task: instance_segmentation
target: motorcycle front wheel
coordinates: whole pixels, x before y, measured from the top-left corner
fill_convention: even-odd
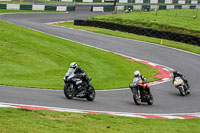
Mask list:
[[[181,87],[178,87],[179,91],[182,96],[185,96],[186,94],[185,90],[183,86],[179,86]]]
[[[93,101],[95,98],[95,94],[96,96],[95,92],[95,88],[94,90],[93,86],[90,86],[86,95],[86,99],[89,101]]]
[[[138,92],[136,92],[133,94],[133,98],[136,105],[140,105],[141,103],[141,98]]]
[[[64,87],[64,93],[66,97],[66,98],[71,99],[73,99],[74,95],[74,89],[70,87],[70,84],[66,83]]]

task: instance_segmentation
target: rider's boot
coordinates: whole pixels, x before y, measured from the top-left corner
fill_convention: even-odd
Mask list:
[[[187,80],[184,80],[185,83],[187,87],[186,93],[189,94],[190,94],[190,88],[189,90],[190,87]]]
[[[188,89],[190,88],[190,87],[187,80],[184,80],[185,83]]]
[[[190,94],[191,91],[188,89],[186,91],[187,94]]]

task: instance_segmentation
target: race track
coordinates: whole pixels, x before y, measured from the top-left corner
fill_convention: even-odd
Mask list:
[[[0,15],[0,20],[8,22],[43,32],[64,38],[107,50],[129,56],[159,64],[164,65],[177,70],[184,74],[189,81],[192,90],[191,94],[184,97],[180,96],[178,90],[175,89],[171,82],[167,82],[153,86],[151,90],[154,96],[155,101],[154,105],[150,106],[145,104],[138,106],[133,102],[131,93],[129,89],[112,91],[97,91],[97,95],[95,101],[91,102],[81,99],[76,99],[70,100],[66,99],[63,93],[63,90],[45,90],[26,88],[11,87],[5,86],[0,86],[0,102],[22,104],[46,106],[68,108],[103,111],[123,112],[142,113],[189,113],[200,112],[200,81],[199,83],[200,75],[200,56],[177,50],[143,42],[108,36],[77,30],[61,27],[50,25],[45,23],[60,21],[66,21],[76,19],[83,19],[87,16],[102,14],[103,13],[94,13],[87,11],[76,11],[78,12],[62,13],[28,13],[8,14]]]

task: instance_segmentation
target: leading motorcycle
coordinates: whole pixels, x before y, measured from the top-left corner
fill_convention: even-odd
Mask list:
[[[89,84],[81,78],[76,75],[72,73],[70,74],[72,75],[67,76],[65,80],[64,91],[65,96],[69,99],[73,99],[73,97],[81,98],[85,98],[89,101],[93,101],[95,98],[95,90],[91,84],[89,83]],[[92,80],[90,78],[90,81],[89,82]],[[82,92],[84,93],[81,93]]]
[[[150,89],[150,83],[143,82],[140,78],[136,77],[131,84],[132,84],[132,90],[131,88],[133,95],[133,99],[136,104],[139,105],[143,102],[146,102],[150,105],[152,105],[154,101],[153,96],[152,94],[147,92],[146,88],[146,84]]]

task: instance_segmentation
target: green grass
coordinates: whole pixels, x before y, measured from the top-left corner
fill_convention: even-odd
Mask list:
[[[35,12],[33,13],[37,12],[35,13],[39,12],[59,12],[59,14],[61,12],[62,12],[61,10],[60,12],[59,11],[41,11],[27,10],[12,10],[0,9],[0,13],[13,13],[26,12]]]
[[[146,119],[126,117],[115,116],[103,115],[88,114],[70,113],[62,112],[40,111],[34,111],[22,109],[0,108],[0,124],[1,122],[0,131],[2,133],[13,133],[13,132],[17,133],[21,132],[36,133],[54,132],[64,133],[68,132],[73,133],[103,133],[101,132],[108,133],[149,133],[195,133],[200,132],[200,126],[199,128],[200,119],[188,119],[183,120],[177,119],[172,120],[156,119]]]
[[[132,81],[133,73],[135,70],[139,70],[146,76],[149,81],[153,81],[157,79],[157,78],[152,77],[159,73],[158,70],[154,69],[147,65],[131,61],[127,61],[124,57],[114,54],[110,52],[107,52],[83,45],[73,42],[57,38],[57,37],[34,31],[15,25],[0,21],[0,71],[0,84],[7,85],[27,87],[40,88],[63,89],[64,83],[62,79],[65,73],[68,69],[70,63],[75,61],[87,72],[88,76],[93,78],[92,85],[97,89],[106,89],[121,88],[128,87],[130,82]]]
[[[180,9],[182,10],[178,10],[178,15],[179,16],[175,17],[176,13],[176,10],[160,10],[159,9],[157,17],[155,14],[155,11],[147,12],[136,12],[125,14],[106,15],[102,16],[96,16],[88,18],[88,20],[96,20],[110,22],[126,25],[130,25],[142,27],[155,29],[157,30],[168,31],[186,34],[190,34],[200,36],[200,10],[198,10],[198,14],[199,14],[197,19],[193,19],[193,17],[196,13],[196,9]]]
[[[66,23],[55,24],[61,26],[69,27],[77,29],[81,29],[103,34],[108,35],[119,37],[131,39],[143,41],[157,44],[160,44],[161,40],[157,38],[153,38],[139,35],[123,32],[110,30],[106,29],[93,27],[85,26],[79,26],[73,25],[73,22],[64,22]],[[183,50],[195,53],[200,54],[200,47],[183,43],[173,41],[165,40],[164,41],[164,45],[167,46],[180,49]]]

